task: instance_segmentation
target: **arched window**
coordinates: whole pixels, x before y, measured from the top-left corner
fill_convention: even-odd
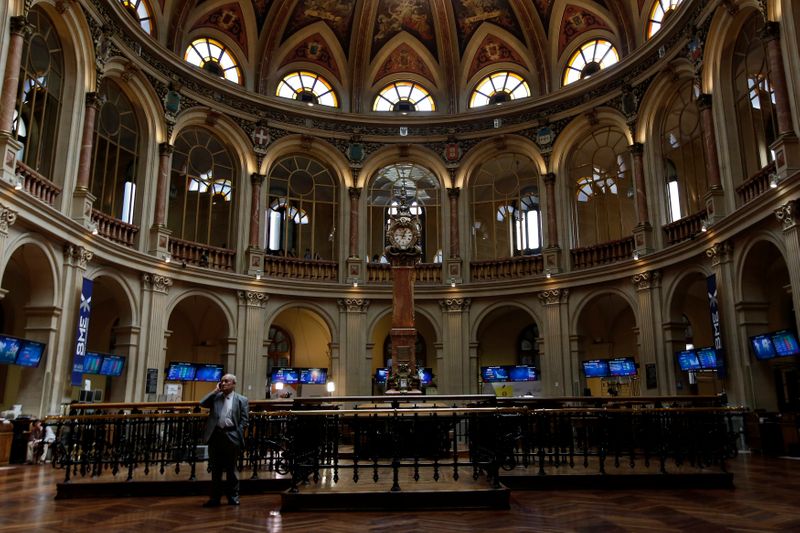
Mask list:
[[[336,180],[330,170],[317,160],[303,155],[294,155],[283,158],[274,164],[268,175],[264,245],[269,254],[310,259],[334,260],[336,256],[336,241],[335,234],[338,212]]]
[[[755,14],[745,23],[738,37],[734,48],[733,67],[733,78],[736,107],[736,124],[738,124],[740,148],[744,170],[744,179],[748,179],[775,159],[769,147],[775,140],[777,129],[775,97],[767,61],[766,47],[759,35],[763,25],[760,15]]]
[[[122,5],[125,9],[127,13],[133,17],[137,21],[144,31],[151,35],[154,35],[154,28],[152,22],[152,10],[146,0],[119,0]]]
[[[102,105],[95,126],[90,190],[96,198],[94,207],[104,213],[132,225],[136,193],[136,181],[138,150],[138,124],[131,102],[116,83],[108,78],[103,84],[101,92]]]
[[[538,185],[539,175],[535,166],[529,158],[516,154],[505,154],[494,157],[479,167],[470,189],[472,204],[472,228],[471,233],[474,259],[479,260],[487,260],[535,253],[541,250],[541,222],[539,189]]]
[[[318,104],[330,107],[338,107],[338,103],[336,95],[330,83],[317,74],[306,71],[297,71],[288,74],[282,79],[277,88],[276,95],[283,98],[292,99],[306,103],[310,106]]]
[[[422,225],[420,245],[423,253],[423,262],[433,263],[441,253],[441,198],[439,182],[430,170],[413,163],[397,163],[385,167],[378,171],[371,184],[368,202],[369,230],[368,242],[370,247],[367,251],[370,256],[383,254],[384,249],[388,244],[387,231],[390,214],[397,209],[396,202],[399,194],[405,194],[412,212],[418,216]]]
[[[232,156],[219,138],[204,128],[192,127],[181,132],[175,142],[172,166],[169,196],[168,227],[175,238],[222,248],[233,248],[235,244],[233,233],[234,218],[233,195],[234,173]]]
[[[705,158],[700,127],[699,112],[694,97],[693,81],[687,79],[673,94],[666,109],[661,138],[661,148],[664,161],[668,220],[672,222],[701,210],[704,206],[703,197],[707,190],[707,182],[705,168]]]
[[[405,81],[399,81],[391,83],[381,90],[374,102],[373,111],[394,111],[404,113],[416,111],[435,111],[435,104],[431,95],[425,88],[415,82]]]
[[[600,39],[590,41],[580,46],[576,52],[570,57],[563,75],[563,85],[567,85],[571,83],[588,77],[618,62],[619,58],[617,51],[611,43],[605,40]]]
[[[13,125],[15,138],[22,143],[23,147],[17,155],[21,161],[44,176],[52,179],[53,166],[59,129],[58,125],[62,96],[64,73],[64,58],[61,45],[51,21],[39,7],[33,7],[28,16],[28,20],[33,26],[33,33],[24,45],[19,76],[19,83]]]
[[[660,30],[664,22],[672,13],[683,0],[656,0],[652,8],[648,22],[647,31],[647,36],[649,40],[656,32]]]
[[[520,76],[512,72],[503,71],[494,73],[482,79],[477,85],[471,96],[469,107],[472,108],[479,107],[491,104],[501,104],[508,101],[529,97],[531,94],[530,89],[526,81]]]
[[[603,127],[593,131],[571,152],[569,159],[569,177],[574,184],[575,241],[579,247],[583,247],[626,238],[630,236],[636,223],[633,185],[630,169],[630,158],[627,139],[624,133],[612,127]]]
[[[204,37],[195,40],[187,47],[184,58],[187,62],[200,68],[216,76],[221,77],[238,84],[242,83],[241,69],[231,53],[222,43],[210,38]]]

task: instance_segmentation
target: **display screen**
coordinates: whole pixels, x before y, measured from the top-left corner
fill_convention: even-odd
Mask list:
[[[325,384],[327,380],[327,368],[304,368],[300,370],[299,382],[302,384]]]
[[[374,380],[375,378],[375,383],[386,383],[389,371],[389,368],[378,368],[375,373]]]
[[[535,367],[524,365],[510,366],[510,380],[514,382],[525,382],[538,380],[538,374]]]
[[[800,352],[800,345],[798,345],[798,340],[794,333],[789,331],[784,330],[772,334],[772,341],[776,355],[782,357],[796,355]]]
[[[776,356],[775,346],[774,346],[770,335],[760,335],[749,338],[756,358],[760,360],[764,360],[772,358]]]
[[[608,360],[598,359],[582,362],[585,375],[587,378],[594,377],[605,377],[609,376],[609,367]]]
[[[207,382],[216,382],[220,381],[223,375],[223,366],[211,364],[198,364],[196,367],[196,374],[193,380]]]
[[[483,382],[505,382],[510,380],[509,373],[509,367],[505,366],[485,366],[481,368],[481,376]]]
[[[699,360],[697,354],[694,350],[687,350],[678,352],[677,356],[679,365],[681,370],[685,371],[689,371],[700,370],[701,368]]]
[[[21,346],[22,340],[17,338],[0,335],[0,363],[5,364],[11,364],[15,363],[17,355]]]
[[[701,348],[696,351],[699,362],[702,369],[715,369],[718,367],[718,363],[716,351],[713,347],[709,347],[705,348]]]
[[[635,360],[631,357],[625,357],[621,358],[616,358],[608,360],[609,372],[611,376],[633,376],[637,375],[637,370]]]
[[[167,371],[167,381],[191,381],[195,379],[196,367],[192,363],[184,362],[174,362],[169,364]]]
[[[83,374],[99,374],[101,366],[103,359],[103,355],[98,353],[88,352],[83,356]]]
[[[42,357],[46,344],[28,340],[24,340],[21,345],[20,349],[17,354],[16,364],[21,366],[32,367],[37,367]]]
[[[291,368],[277,368],[272,370],[271,381],[273,383],[281,382],[287,384],[295,384],[299,382],[299,373],[297,369]]]
[[[100,375],[112,377],[117,377],[121,376],[124,365],[125,359],[123,356],[113,355],[107,355],[104,356],[99,372]]]
[[[427,368],[418,367],[417,370],[418,376],[421,382],[421,385],[430,385],[432,381],[433,377],[432,368]]]

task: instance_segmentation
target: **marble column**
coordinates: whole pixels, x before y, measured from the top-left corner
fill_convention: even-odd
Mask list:
[[[666,386],[666,377],[672,368],[664,357],[657,357],[664,352],[658,348],[656,324],[660,322],[655,315],[660,308],[660,281],[661,275],[659,271],[636,273],[632,278],[638,301],[637,319],[638,323],[638,360],[640,364],[639,377],[641,385],[641,395],[665,394]],[[656,386],[651,388],[647,387],[646,372],[649,365],[655,365]]]
[[[635,252],[640,256],[645,255],[653,251],[654,247],[652,231],[652,227],[649,218],[648,202],[645,181],[643,161],[643,145],[640,143],[635,143],[630,146],[630,151],[632,156],[634,191],[634,195],[636,204],[637,220],[637,224],[633,231]]]
[[[460,242],[459,231],[458,201],[460,194],[460,188],[455,187],[447,189],[449,204],[450,215],[449,219],[450,231],[450,237],[449,258],[455,258],[459,257]]]
[[[442,358],[437,370],[437,383],[440,394],[469,394],[471,384],[477,379],[477,374],[470,374],[470,366],[465,359],[466,349],[469,342],[469,310],[472,299],[466,298],[450,298],[438,301],[442,312],[444,325],[444,337]]]
[[[247,253],[248,274],[255,276],[263,273],[265,252],[260,243],[260,239],[263,234],[262,217],[263,208],[262,185],[266,176],[258,173],[252,173],[250,177],[252,186],[251,197],[249,233],[249,239]]]
[[[775,215],[782,225],[784,240],[786,247],[786,265],[788,269],[791,288],[793,307],[796,310],[800,309],[800,230],[798,227],[798,200],[792,200],[782,205],[775,211]],[[796,331],[800,331],[800,313],[795,312],[795,325]]]
[[[16,155],[23,145],[16,138],[12,129],[13,119],[18,93],[19,77],[22,54],[26,37],[32,33],[33,27],[24,16],[15,16],[10,19],[10,37],[2,87],[0,94],[0,179],[13,184],[16,180],[15,169]]]
[[[169,289],[173,284],[172,279],[158,273],[142,273],[143,293],[143,318],[142,329],[145,333],[142,339],[142,345],[145,350],[137,365],[136,372],[137,383],[134,392],[135,401],[155,401],[156,397],[150,398],[145,398],[145,388],[147,373],[147,369],[153,368],[158,370],[157,394],[163,393],[166,341],[166,329],[169,318],[166,313],[166,306]]]
[[[545,323],[540,326],[545,348],[542,353],[541,366],[540,370],[543,383],[542,393],[547,396],[569,396],[575,394],[573,390],[573,378],[578,380],[577,368],[573,368],[578,362],[572,360],[568,339],[568,302],[569,290],[556,288],[540,292],[538,296],[545,313]]]
[[[349,214],[349,226],[348,257],[346,262],[347,268],[343,281],[349,283],[349,282],[362,281],[366,279],[365,264],[363,258],[359,257],[358,245],[359,237],[359,201],[362,189],[357,187],[348,187],[350,209]]]
[[[159,144],[159,152],[160,156],[157,182],[153,225],[150,231],[149,251],[159,256],[167,255],[169,248],[169,238],[171,231],[167,229],[166,224],[167,199],[171,172],[172,160],[172,155],[174,151],[174,146],[166,142]]]
[[[561,251],[559,243],[558,227],[557,204],[555,189],[556,174],[550,172],[544,175],[545,193],[545,200],[547,209],[546,216],[546,233],[547,237],[546,246],[543,251],[543,262],[544,270],[552,274],[558,273],[561,269]]]
[[[262,346],[265,337],[266,315],[265,309],[269,296],[265,293],[253,291],[238,291],[238,297],[239,303],[238,338],[243,340],[239,345],[239,352],[242,357],[242,364],[237,366],[239,386],[239,391],[251,399],[262,399],[265,392],[265,387],[267,366],[266,357],[267,353]]]
[[[769,81],[774,92],[776,103],[776,108],[778,136],[794,133],[791,109],[780,41],[780,23],[773,21],[767,21],[761,33],[761,38],[766,44],[767,52],[766,56],[769,72]]]
[[[102,104],[100,96],[97,92],[87,92],[85,98],[84,119],[77,177],[72,202],[72,218],[83,225],[89,224],[91,220],[91,213],[95,198],[89,190],[92,165],[92,156],[95,131],[95,125],[97,114]]]
[[[342,395],[367,395],[371,393],[370,386],[370,369],[365,368],[365,348],[367,343],[366,314],[371,300],[358,297],[338,299],[338,304],[340,315],[340,324],[343,324],[342,337],[339,344],[343,347],[343,353],[339,353],[338,364],[332,370],[336,378],[337,394]],[[332,359],[332,365],[336,362]]]
[[[701,94],[697,99],[697,104],[700,114],[700,123],[703,143],[703,147],[708,188],[704,198],[708,222],[712,223],[725,216],[724,194],[722,189],[720,165],[717,146],[714,119],[712,109],[712,96],[708,94]]]

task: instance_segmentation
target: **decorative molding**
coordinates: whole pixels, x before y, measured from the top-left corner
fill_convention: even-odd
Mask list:
[[[569,295],[569,289],[551,289],[540,292],[538,296],[542,305],[554,305],[564,303],[566,303]]]
[[[238,295],[240,302],[244,303],[247,307],[264,308],[269,298],[269,295],[265,293],[254,291],[238,291]]]
[[[338,305],[340,310],[349,313],[365,313],[370,305],[370,300],[365,298],[346,298],[337,300]]]
[[[797,200],[793,200],[782,205],[777,209],[775,211],[775,215],[782,225],[784,231],[792,229],[796,227],[797,223],[796,214],[797,216],[796,204],[797,206]]]
[[[720,243],[716,243],[710,248],[706,250],[706,256],[711,259],[712,266],[717,266],[722,263],[727,263],[731,261],[732,257],[733,246],[728,240]]]
[[[471,298],[447,298],[449,299],[440,300],[439,305],[443,313],[444,312],[464,312],[468,311],[471,305]]]
[[[27,17],[23,16],[15,16],[10,18],[10,32],[13,34],[19,34],[24,38],[22,39],[27,39],[31,35],[34,30],[34,26],[28,22]]]
[[[65,264],[71,266],[76,266],[81,269],[86,269],[88,263],[93,257],[93,253],[82,246],[77,246],[70,244],[66,244],[63,251]]]
[[[171,278],[158,274],[153,274],[143,273],[142,278],[145,288],[152,291],[166,294],[173,283]]]
[[[0,234],[7,235],[9,227],[15,223],[17,216],[17,212],[12,210],[0,203]]]
[[[632,277],[632,281],[637,291],[648,290],[657,286],[660,282],[661,274],[659,270],[649,272],[645,272],[636,274]]]
[[[362,188],[358,187],[348,187],[348,193],[351,200],[355,201],[359,200],[360,197],[362,192]]]

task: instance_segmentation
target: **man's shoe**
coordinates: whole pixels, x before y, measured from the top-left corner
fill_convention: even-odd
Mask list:
[[[220,506],[220,501],[215,499],[210,499],[202,504],[202,507],[207,508],[215,507]]]
[[[240,505],[240,501],[238,497],[230,497],[232,498],[228,498],[228,504],[231,505],[238,506]]]

